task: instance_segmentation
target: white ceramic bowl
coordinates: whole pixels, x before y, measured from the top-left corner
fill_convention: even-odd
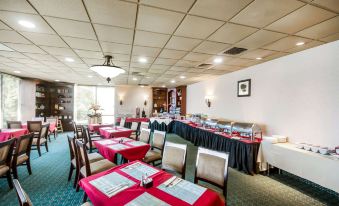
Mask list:
[[[311,146],[313,145],[309,144],[304,144],[304,148],[306,151],[310,151],[311,150]]]
[[[320,151],[319,150],[320,146],[314,145],[312,146],[311,147],[311,151],[316,153]]]
[[[324,155],[328,154],[329,152],[328,148],[324,147],[323,148],[319,148],[319,152]]]

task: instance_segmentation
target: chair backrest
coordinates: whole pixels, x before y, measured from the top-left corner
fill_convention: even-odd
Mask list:
[[[31,147],[33,139],[33,133],[29,133],[31,134],[24,135],[18,138],[17,137],[17,141],[16,145],[14,158],[16,158],[18,156],[25,154],[28,156],[30,156]]]
[[[127,118],[121,117],[119,126],[124,127],[126,119]]]
[[[88,142],[91,148],[92,147],[92,143],[89,129],[87,126],[82,126],[82,136],[85,146]]]
[[[224,187],[226,186],[228,173],[228,164],[229,154],[227,153],[219,152],[199,147],[198,150],[196,162],[195,181],[202,180],[210,183],[225,189]]]
[[[57,124],[57,117],[46,117],[46,122],[49,123],[53,123]]]
[[[20,206],[31,206],[33,205],[29,197],[26,193],[22,188],[18,180],[17,179],[13,179],[13,183],[18,197],[19,203]]]
[[[12,129],[21,129],[22,128],[22,124],[21,121],[7,121],[7,128]]]
[[[83,130],[82,132],[82,127],[77,125],[75,121],[72,121],[73,129],[75,136],[77,139],[82,138],[82,134]]]
[[[47,139],[48,132],[49,128],[49,124],[45,124],[44,126],[43,124],[40,130],[37,142],[38,146],[40,144],[40,140],[43,138]]]
[[[0,142],[0,166],[5,165],[10,166],[10,164],[12,156],[14,145],[14,144],[16,140],[15,138],[2,142]]]
[[[39,121],[44,122],[44,117],[34,117],[33,116],[32,121]]]
[[[42,121],[27,121],[27,128],[29,132],[39,132],[41,129],[42,125]]]
[[[86,171],[86,176],[90,176],[91,174],[90,165],[88,157],[86,145],[82,142],[77,139],[76,140],[75,139],[76,143],[77,152],[79,159],[78,164],[79,162],[79,168],[80,168],[85,165]]]
[[[133,122],[132,121],[131,130],[136,131],[138,130],[138,127],[139,123],[137,122]]]
[[[143,129],[148,129],[149,127],[149,123],[147,122],[141,122],[140,126],[140,130]]]
[[[153,134],[152,143],[152,148],[157,148],[155,149],[163,150],[165,142],[166,136],[166,132],[162,131],[154,130]]]
[[[72,136],[67,135],[68,145],[69,145],[70,157],[71,162],[75,157],[75,148],[74,141],[74,137],[70,137]]]
[[[162,160],[162,169],[164,170],[168,170],[180,173],[181,174],[184,179],[185,177],[186,160],[187,154],[187,145],[185,144],[181,144],[169,142],[166,142],[164,148]]]
[[[143,142],[148,144],[150,139],[151,130],[149,129],[141,129],[141,131],[139,137],[139,141]]]

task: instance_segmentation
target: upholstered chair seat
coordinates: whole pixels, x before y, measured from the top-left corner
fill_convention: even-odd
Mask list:
[[[96,174],[103,171],[110,169],[116,166],[115,164],[105,159],[91,163],[90,164],[90,169],[91,175]],[[85,177],[89,176],[86,172],[86,166],[83,166],[80,170],[81,175]]]
[[[7,172],[7,170],[8,172],[10,168],[8,166],[4,165],[0,165],[0,176],[2,176],[6,174]]]
[[[147,163],[153,163],[154,166],[154,162],[162,159],[162,152],[164,147],[166,136],[166,132],[154,130],[152,142],[152,149],[147,152],[143,161]]]
[[[21,154],[23,155],[18,156],[17,160],[17,164],[21,164],[25,162],[29,159],[29,156],[25,154]]]
[[[149,150],[145,156],[144,161],[144,162],[148,163],[156,161],[162,159],[162,156],[160,151],[158,151],[150,150],[150,152]]]
[[[102,160],[105,158],[98,153],[90,153],[89,155],[88,153],[88,158],[90,163],[91,163]],[[76,158],[72,159],[72,161],[71,161],[74,167],[76,167],[76,159],[74,159]]]
[[[186,159],[187,149],[187,145],[183,144],[179,144],[170,142],[167,142],[165,145],[162,160],[162,169],[165,170],[176,172],[182,174],[183,179],[185,176]]]
[[[33,145],[37,145],[38,144],[37,141],[38,143],[38,138],[33,138],[33,142],[32,143]],[[45,143],[47,140],[45,138],[41,138],[40,141],[40,145]]]

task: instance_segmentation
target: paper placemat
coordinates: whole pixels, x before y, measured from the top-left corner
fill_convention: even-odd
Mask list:
[[[171,178],[160,185],[157,188],[171,195],[188,203],[192,205],[197,201],[206,190],[206,188],[200,186],[187,181],[180,178],[173,177]]]
[[[119,142],[117,141],[123,140],[124,142],[128,141],[132,141],[132,139],[124,137],[117,137],[119,138],[115,138],[112,140]]]
[[[136,184],[135,182],[115,172],[111,173],[103,176],[89,182],[92,185],[104,194],[110,198],[111,197],[128,188]]]
[[[128,142],[129,145],[135,146],[139,146],[148,145],[146,143],[139,141],[131,141],[133,142]]]
[[[146,175],[151,176],[159,172],[160,171],[156,169],[139,162],[137,162],[120,169],[120,170],[129,175],[133,177],[138,180],[141,180],[143,175],[148,174]]]
[[[128,203],[124,206],[168,206],[170,205],[161,200],[146,192],[145,192],[139,196]]]
[[[98,143],[102,145],[114,144],[117,143],[111,140],[100,140],[95,142]]]
[[[118,144],[109,145],[108,148],[115,150],[120,150],[124,149],[129,148],[129,146],[122,144],[118,143]]]

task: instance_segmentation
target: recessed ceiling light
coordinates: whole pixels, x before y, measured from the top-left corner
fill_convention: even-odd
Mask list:
[[[75,60],[73,58],[67,57],[66,56],[65,61],[70,62],[74,62]]]
[[[174,80],[169,81],[172,83],[173,83],[177,82]]]
[[[16,71],[18,70],[14,71],[14,73],[21,73],[21,71]]]
[[[103,84],[99,83],[96,85],[100,85],[99,86]]]
[[[142,88],[145,86],[143,85],[139,86]]]
[[[152,78],[148,76],[149,77],[145,77],[148,79]]]
[[[55,80],[53,81],[59,82],[61,80]]]
[[[167,87],[165,86],[167,85],[162,85],[163,88]]]
[[[147,59],[144,57],[140,57],[139,60],[140,63],[147,63]]]
[[[220,63],[224,60],[222,58],[218,57],[214,59],[213,62],[216,63]]]
[[[305,42],[298,42],[297,41],[296,46],[301,46],[305,44]]]
[[[94,76],[88,75],[88,78],[92,78]]]
[[[134,79],[132,80],[137,81],[137,78],[135,77],[132,78]]]
[[[187,77],[183,76],[180,76],[181,79],[185,79]]]
[[[261,60],[263,58],[261,57],[257,57],[256,60]]]
[[[27,28],[35,28],[36,27],[35,24],[34,24],[31,22],[24,20],[19,20],[18,23],[22,26],[26,27]]]

